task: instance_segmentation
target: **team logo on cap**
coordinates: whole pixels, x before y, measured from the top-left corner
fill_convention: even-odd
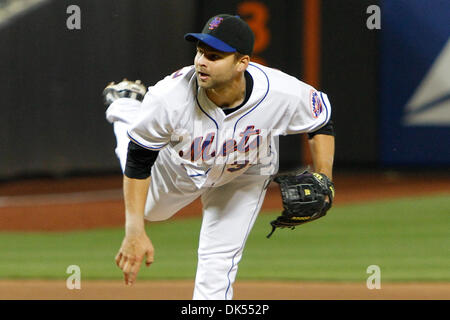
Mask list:
[[[209,26],[209,30],[212,30],[218,27],[223,20],[223,18],[221,17],[216,17],[210,22]]]
[[[311,90],[311,103],[312,113],[314,117],[314,118],[318,118],[321,113],[322,113],[323,109],[323,107],[321,99],[317,91]]]

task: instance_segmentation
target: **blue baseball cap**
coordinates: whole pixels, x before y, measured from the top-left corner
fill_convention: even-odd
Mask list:
[[[219,51],[226,52],[236,52],[247,55],[251,55],[253,50],[254,40],[254,34],[246,22],[238,16],[235,16],[227,14],[221,14],[210,18],[203,28],[202,33],[189,33],[184,36],[185,40],[192,42],[196,41],[200,41],[213,48]]]

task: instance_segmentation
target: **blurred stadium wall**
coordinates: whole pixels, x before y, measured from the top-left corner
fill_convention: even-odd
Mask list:
[[[436,105],[447,121],[403,121],[402,112],[443,49],[449,36],[450,7],[446,1],[394,0],[377,1],[353,0],[332,1],[328,0],[191,1],[179,0],[72,0],[0,0],[0,94],[1,98],[0,137],[0,179],[41,175],[62,176],[74,174],[119,173],[119,166],[114,154],[115,141],[110,124],[105,121],[101,93],[106,83],[123,79],[140,79],[149,86],[184,65],[193,64],[194,46],[182,40],[184,33],[201,29],[207,18],[216,13],[237,13],[250,22],[257,38],[255,60],[284,71],[314,85],[328,94],[333,106],[333,117],[336,129],[336,168],[377,168],[389,166],[399,167],[412,164],[423,167],[450,164],[449,77],[442,79],[438,92],[422,94],[419,106],[412,104],[413,115],[425,110],[435,110]],[[292,136],[281,139],[281,168],[295,167],[304,157],[300,136]],[[366,9],[371,5],[379,5],[381,9],[381,30],[369,30],[365,24],[370,15]],[[78,5],[81,13],[81,29],[69,30],[65,24],[70,15],[66,9],[71,5]],[[414,38],[413,31],[420,27],[420,37],[432,43],[432,47]],[[424,144],[429,139],[424,157],[418,157],[422,150],[414,141]],[[448,53],[439,67],[449,68]],[[320,54],[311,54],[311,48],[316,48]],[[447,22],[433,24],[433,19]],[[18,4],[24,5],[16,11]]]

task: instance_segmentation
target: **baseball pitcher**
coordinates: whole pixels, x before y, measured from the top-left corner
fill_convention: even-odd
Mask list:
[[[246,241],[262,205],[268,184],[273,180],[278,169],[277,137],[281,135],[308,133],[314,164],[314,172],[297,175],[276,177],[282,191],[284,210],[281,216],[272,222],[272,228],[291,227],[314,220],[324,215],[331,206],[335,191],[331,182],[334,151],[334,138],[330,103],[326,94],[280,71],[250,61],[255,37],[246,22],[237,16],[222,14],[210,18],[201,33],[187,33],[184,39],[196,43],[196,53],[193,65],[182,68],[147,89],[142,83],[125,80],[117,84],[111,83],[103,92],[108,108],[105,116],[113,125],[117,143],[116,152],[124,174],[123,186],[126,215],[125,236],[115,259],[117,265],[123,272],[126,285],[134,284],[143,260],[148,267],[154,260],[154,246],[144,228],[144,220],[159,221],[167,219],[200,196],[203,208],[203,217],[198,246],[198,262],[193,299],[233,299],[233,286]]]

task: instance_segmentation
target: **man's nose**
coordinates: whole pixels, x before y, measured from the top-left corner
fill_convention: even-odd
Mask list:
[[[206,65],[208,60],[207,59],[204,54],[200,54],[197,60],[197,63],[200,65],[204,65],[202,66]]]

